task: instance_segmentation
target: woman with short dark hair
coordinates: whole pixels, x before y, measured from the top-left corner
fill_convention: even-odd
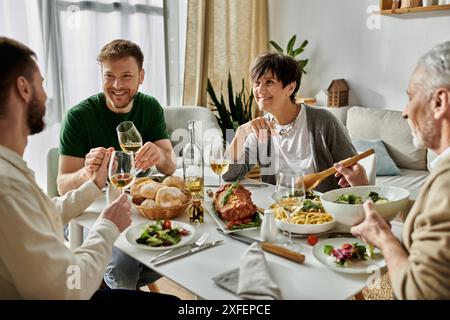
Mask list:
[[[284,168],[301,169],[305,174],[322,171],[332,166],[337,162],[357,154],[343,125],[330,113],[326,110],[296,103],[295,97],[300,85],[302,71],[297,61],[291,57],[278,53],[266,53],[256,58],[250,72],[254,95],[259,109],[266,113],[263,117],[259,117],[239,127],[231,144],[232,157],[235,162],[224,175],[224,179],[228,181],[241,178],[251,170],[254,165],[258,164],[261,169],[261,180],[275,185],[275,174]],[[343,176],[335,177],[330,177],[317,187],[317,191],[327,191],[342,186],[368,184],[366,173],[360,165],[356,165],[348,169],[354,171],[349,182]]]

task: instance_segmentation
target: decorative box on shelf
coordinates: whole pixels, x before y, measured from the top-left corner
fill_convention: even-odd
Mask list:
[[[346,106],[348,105],[349,87],[347,83],[344,79],[339,79],[337,80],[333,80],[328,88],[328,106],[331,107],[339,107]]]

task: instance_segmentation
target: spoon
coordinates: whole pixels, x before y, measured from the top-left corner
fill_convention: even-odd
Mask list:
[[[327,178],[337,172],[333,165],[333,167],[323,171],[306,175],[303,177],[305,189],[312,189],[316,187]],[[371,155],[375,152],[373,148],[362,153],[344,160],[339,162],[341,164],[345,167],[351,166],[360,160],[365,158]]]

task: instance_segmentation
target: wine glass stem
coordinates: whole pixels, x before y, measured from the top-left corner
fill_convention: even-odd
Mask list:
[[[219,174],[219,187],[221,187],[222,181],[221,174]]]

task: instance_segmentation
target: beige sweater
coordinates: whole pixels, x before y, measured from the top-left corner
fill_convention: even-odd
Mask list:
[[[406,219],[403,232],[403,243],[409,254],[408,263],[402,268],[391,274],[392,285],[395,296],[399,299],[450,299],[450,157],[448,156],[440,160],[421,190],[419,196]]]
[[[87,182],[77,190],[70,192],[61,198],[49,199],[35,182],[33,173],[19,155],[0,145],[0,299],[89,299],[99,287],[104,272],[111,257],[112,246],[119,234],[117,227],[109,220],[99,218],[81,247],[73,251],[64,245],[63,225],[81,213],[102,194],[93,181]]]

